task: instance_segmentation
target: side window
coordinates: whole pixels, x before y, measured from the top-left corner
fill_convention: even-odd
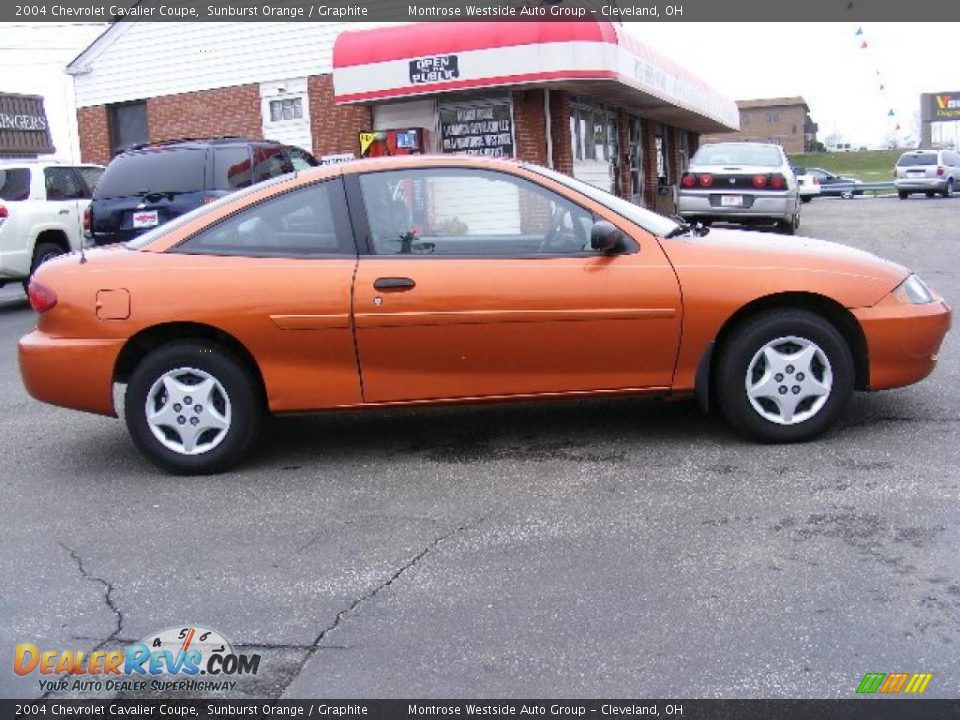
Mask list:
[[[254,146],[253,152],[254,156],[253,169],[253,182],[258,182],[285,174],[294,172],[294,166],[285,148],[278,146]]]
[[[317,161],[310,155],[306,152],[296,147],[288,147],[286,150],[295,171],[300,171],[318,165]]]
[[[215,189],[229,191],[249,186],[251,182],[251,162],[249,146],[244,145],[238,146],[224,146],[216,147],[214,151],[214,181],[213,185]]]
[[[100,178],[104,171],[104,168],[91,166],[82,166],[75,169],[80,173],[82,181],[85,186],[85,190],[84,197],[90,198]]]
[[[177,247],[174,252],[189,254],[267,257],[305,257],[331,255],[356,255],[351,233],[334,209],[344,207],[341,182],[337,180],[309,186],[272,197],[223,220],[193,236]]]
[[[82,186],[79,178],[74,172],[72,168],[66,167],[51,167],[45,169],[45,183],[47,199],[54,201],[81,199],[85,196],[85,190]]]
[[[517,256],[591,253],[590,235],[594,219],[591,213],[561,196],[524,179],[495,171],[452,168],[372,172],[359,178],[369,225],[373,253],[378,255],[417,254],[484,256]]]

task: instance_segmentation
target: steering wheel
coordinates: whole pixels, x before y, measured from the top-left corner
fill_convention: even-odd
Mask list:
[[[582,223],[578,223],[571,209],[557,205],[551,216],[548,228],[538,248],[538,253],[564,252],[572,250],[581,251],[587,249],[589,243],[586,231]],[[565,220],[569,215],[571,227],[567,228]]]

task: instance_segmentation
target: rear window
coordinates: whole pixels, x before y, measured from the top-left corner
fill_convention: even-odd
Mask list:
[[[703,146],[695,154],[690,164],[709,165],[744,165],[777,166],[781,165],[781,156],[779,151],[772,147],[743,144],[720,144]]]
[[[204,190],[204,175],[206,150],[201,148],[182,148],[154,149],[129,153],[117,157],[109,165],[97,184],[95,195],[99,199],[154,193],[190,193]]]
[[[0,199],[7,201],[13,201],[28,200],[30,192],[30,170],[26,168],[6,168],[0,170]]]
[[[916,154],[903,155],[899,160],[897,165],[901,167],[914,166],[937,165],[937,157],[936,153],[918,153]]]

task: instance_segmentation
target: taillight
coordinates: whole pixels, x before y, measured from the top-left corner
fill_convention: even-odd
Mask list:
[[[706,188],[712,186],[713,182],[713,177],[709,174],[703,174],[699,176],[699,182],[700,186]]]
[[[753,186],[758,189],[766,186],[767,182],[766,176],[762,175],[755,175],[753,178]]]
[[[34,280],[29,283],[28,290],[28,300],[33,310],[38,313],[44,313],[52,309],[57,303],[57,297],[54,291]]]
[[[0,220],[3,220],[7,218],[9,214],[7,208],[4,204],[0,203]]]
[[[91,209],[89,206],[84,210],[83,219],[83,231],[85,235],[89,237],[92,231],[92,216]]]
[[[945,173],[945,168],[941,166],[938,166],[937,171],[937,175],[942,177]]]
[[[785,178],[781,175],[777,174],[773,174],[770,179],[770,185],[773,189],[778,190],[783,189],[786,184]]]
[[[681,185],[686,188],[692,188],[695,184],[696,180],[694,176],[685,172],[681,180]]]

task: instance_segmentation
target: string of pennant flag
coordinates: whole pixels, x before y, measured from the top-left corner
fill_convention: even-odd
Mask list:
[[[858,25],[853,35],[859,43],[859,49],[866,52],[871,65],[874,65],[874,80],[876,83],[877,91],[882,98],[889,99],[890,95],[887,91],[887,84],[884,77],[876,63],[871,44],[868,39],[863,27]],[[901,130],[898,113],[893,105],[888,103],[887,117],[891,119],[893,133],[899,133]],[[851,0],[847,4],[847,10],[852,10],[855,3]]]

